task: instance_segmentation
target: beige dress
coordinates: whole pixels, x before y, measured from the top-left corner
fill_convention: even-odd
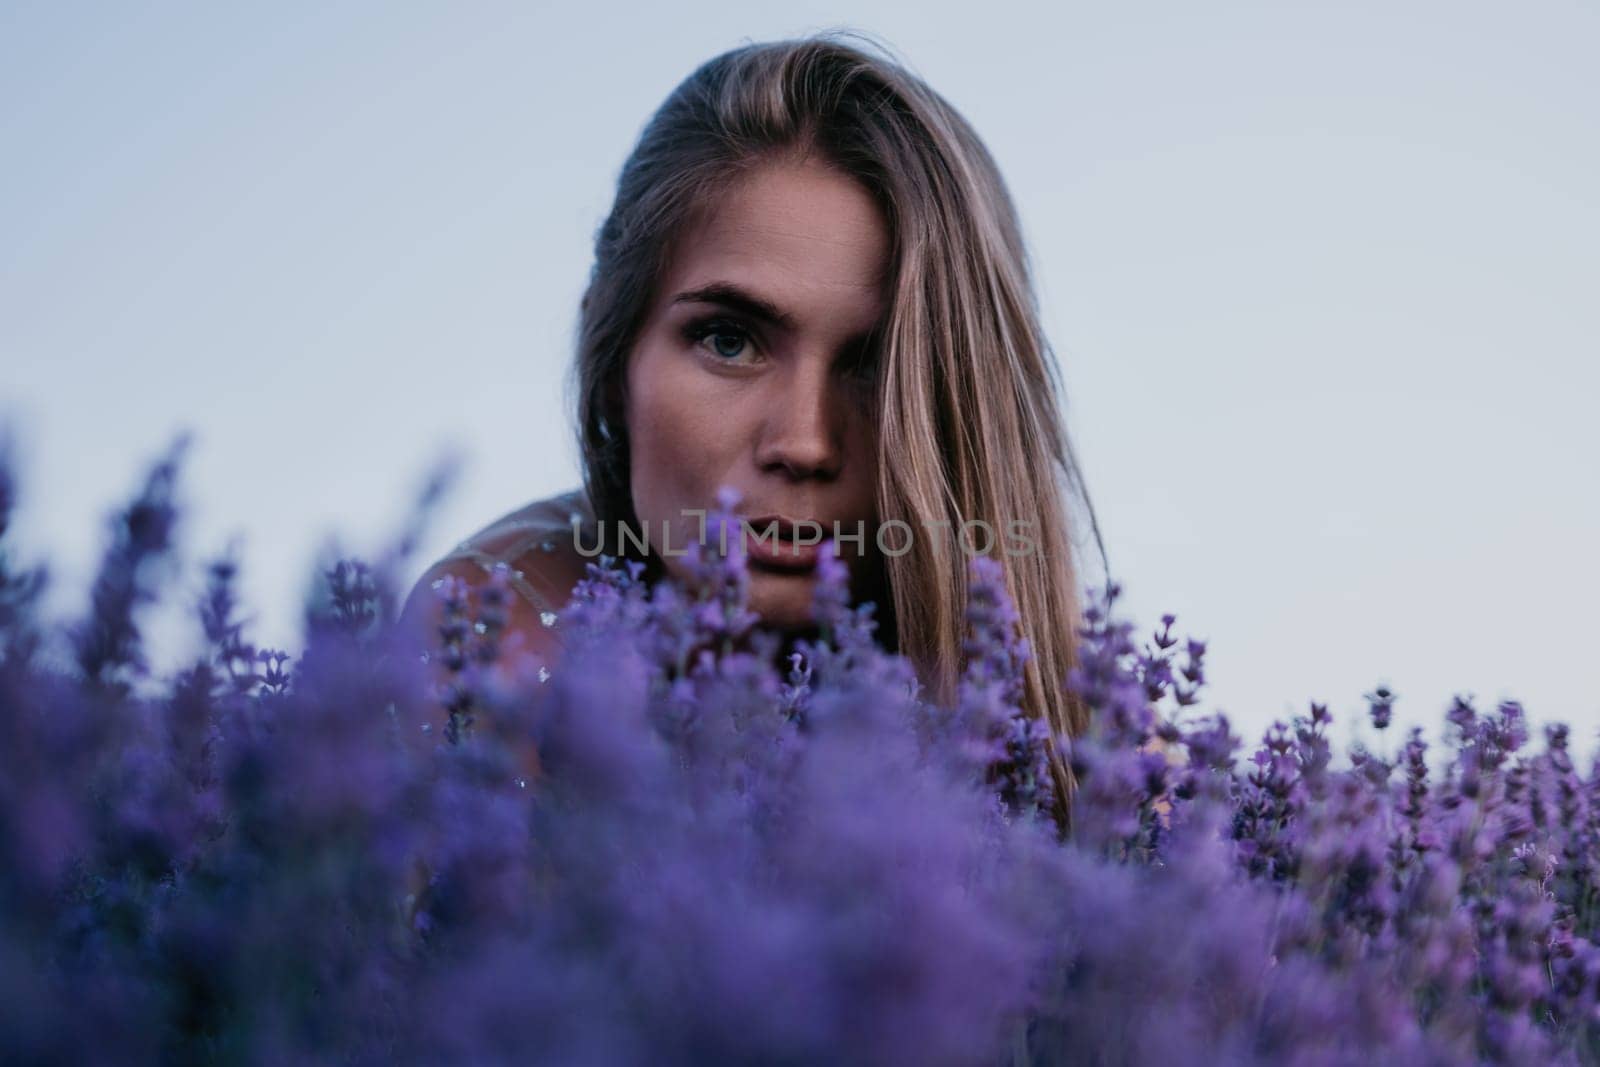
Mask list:
[[[558,612],[570,598],[573,585],[586,574],[586,564],[599,556],[579,553],[579,545],[592,554],[599,541],[596,519],[585,492],[580,488],[529,504],[508,513],[464,541],[438,561],[437,566],[466,563],[478,566],[488,575],[500,562],[510,567],[510,586],[541,618]]]

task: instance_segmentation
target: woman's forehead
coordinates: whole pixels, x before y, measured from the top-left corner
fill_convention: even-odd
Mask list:
[[[724,193],[679,237],[663,289],[669,306],[684,293],[724,284],[735,286],[787,311],[800,325],[819,317],[875,320],[882,308],[890,251],[887,227],[870,195],[842,172],[815,164],[785,165],[759,169]]]

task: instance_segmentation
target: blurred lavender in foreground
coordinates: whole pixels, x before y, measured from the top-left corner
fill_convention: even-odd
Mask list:
[[[824,565],[816,600],[817,636],[787,648],[746,610],[743,556],[692,558],[692,582],[646,587],[637,565],[597,565],[556,620],[570,651],[552,673],[515,660],[503,574],[474,589],[443,582],[426,664],[394,618],[396,563],[336,562],[297,654],[253,647],[239,617],[232,557],[212,561],[197,612],[197,660],[146,694],[138,613],[157,596],[176,527],[174,454],[118,515],[85,619],[57,634],[34,617],[44,573],[0,554],[0,1048],[18,1062],[1049,1063],[1186,1064],[1600,1062],[1600,954],[1596,948],[1600,773],[1576,771],[1559,724],[1531,752],[1523,709],[1510,701],[1485,714],[1460,697],[1448,713],[1450,764],[1434,781],[1420,729],[1391,754],[1358,750],[1335,770],[1326,705],[1274,728],[1246,758],[1224,715],[1197,713],[1207,645],[1173,636],[1171,615],[1142,643],[1115,613],[1116,585],[1090,604],[1071,687],[1094,707],[1093,730],[1064,748],[1077,783],[1070,813],[1055,809],[1045,728],[1020,710],[1023,643],[998,560],[974,560],[960,690],[947,708],[926,702],[909,665],[877,645],[872,605],[850,605],[842,566]],[[1367,699],[1374,728],[1388,727],[1396,695],[1380,686]],[[0,535],[17,497],[7,464],[0,461]]]

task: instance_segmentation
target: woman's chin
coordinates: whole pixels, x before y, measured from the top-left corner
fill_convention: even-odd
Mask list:
[[[812,610],[816,575],[814,570],[806,571],[776,572],[752,567],[749,573],[748,590],[748,608],[759,616],[763,625],[780,630],[804,629],[813,624]]]

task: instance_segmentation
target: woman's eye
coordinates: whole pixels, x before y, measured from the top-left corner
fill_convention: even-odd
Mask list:
[[[879,351],[875,342],[867,342],[855,351],[845,365],[844,370],[847,379],[859,385],[873,385],[878,373]]]
[[[856,402],[865,406],[870,406],[875,402],[877,393],[877,381],[876,368],[870,365],[854,367],[846,379],[846,385]]]
[[[719,362],[747,362],[754,357],[752,337],[742,326],[727,320],[711,320],[692,324],[686,329],[686,337],[692,343],[699,344]]]

